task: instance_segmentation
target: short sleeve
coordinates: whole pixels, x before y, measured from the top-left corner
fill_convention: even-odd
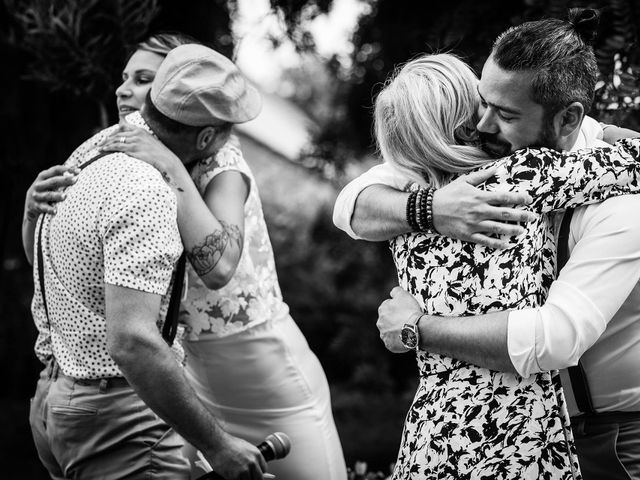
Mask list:
[[[215,156],[199,162],[194,168],[191,173],[191,177],[202,196],[204,196],[207,188],[212,179],[221,173],[227,171],[237,171],[241,173],[249,185],[252,189],[251,183],[252,175],[246,162],[243,157],[239,142],[235,135],[231,135],[229,139],[221,149],[217,152]]]
[[[136,185],[123,186],[118,194],[123,200],[106,212],[101,231],[104,251],[104,281],[110,284],[162,295],[167,292],[175,263],[182,250],[182,246],[177,224],[177,209],[175,196],[166,185],[159,182]]]

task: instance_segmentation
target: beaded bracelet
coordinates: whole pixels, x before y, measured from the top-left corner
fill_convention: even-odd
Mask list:
[[[433,215],[432,210],[433,194],[435,190],[432,186],[426,189],[422,189],[421,195],[418,196],[416,204],[416,214],[418,226],[420,231],[428,233],[436,233],[436,232],[433,226]]]
[[[413,231],[420,231],[433,234],[437,232],[433,223],[433,196],[436,189],[432,187],[425,188],[420,188],[410,193],[406,206],[406,218],[407,222]]]
[[[416,220],[416,202],[418,191],[414,191],[409,194],[406,206],[406,218],[407,222],[411,228],[412,231],[419,231],[419,226]]]
[[[427,211],[426,206],[428,195],[428,189],[422,189],[422,195],[420,196],[419,201],[416,206],[420,220],[419,220],[418,224],[420,228],[420,231],[425,231],[426,225],[427,215]]]
[[[434,226],[433,219],[433,199],[435,188],[430,187],[426,196],[426,202],[425,206],[426,216],[426,223],[424,231],[428,233],[437,233],[437,232]]]
[[[418,190],[418,194],[416,198],[416,204],[415,209],[416,213],[415,215],[416,219],[416,223],[419,231],[422,231],[422,226],[423,228],[425,218],[423,209],[421,207],[423,203],[425,195],[425,189],[421,188]]]

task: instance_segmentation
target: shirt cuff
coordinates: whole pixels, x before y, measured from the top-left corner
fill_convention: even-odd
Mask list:
[[[512,363],[517,372],[523,377],[527,377],[536,372],[541,371],[537,362],[535,347],[536,345],[536,325],[537,309],[530,308],[526,309],[513,311],[509,313],[507,330],[507,340],[508,352]]]
[[[355,240],[363,240],[352,230],[351,223],[357,197],[362,190],[357,190],[357,195],[354,196],[350,191],[345,191],[341,192],[334,206],[333,221],[336,227],[342,230]]]

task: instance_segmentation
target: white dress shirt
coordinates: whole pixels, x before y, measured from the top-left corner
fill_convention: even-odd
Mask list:
[[[601,203],[576,209],[570,225],[569,260],[552,286],[544,306],[512,312],[509,317],[508,332],[508,346],[511,359],[518,372],[524,376],[540,371],[563,368],[577,364],[581,356],[596,411],[640,411],[640,306],[640,224],[637,220],[637,213],[640,209],[640,195],[629,195],[609,199]],[[573,400],[568,396],[570,415],[577,413]]]
[[[640,411],[640,270],[640,221],[636,218],[640,208],[640,195],[626,195],[576,209],[571,221],[568,245],[570,258],[551,287],[546,303],[540,307],[511,312],[508,327],[508,351],[514,367],[523,377],[544,370],[565,368],[577,364],[581,358],[596,411]],[[602,132],[589,131],[587,136],[579,139],[573,149],[603,145],[597,138]],[[576,415],[578,411],[571,391],[565,388],[570,415]]]

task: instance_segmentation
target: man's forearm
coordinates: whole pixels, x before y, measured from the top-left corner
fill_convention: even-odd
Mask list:
[[[427,351],[444,355],[471,363],[475,365],[493,370],[513,373],[517,373],[510,359],[507,342],[508,311],[504,311],[477,316],[455,318],[423,315],[418,323],[421,341],[420,347]]]
[[[200,401],[184,375],[182,367],[178,364],[173,353],[160,336],[156,335],[157,339],[144,336],[128,337],[126,344],[122,344],[113,355],[121,371],[139,396],[155,413],[170,425],[182,436],[207,456],[216,451],[225,433]]]
[[[477,189],[473,186],[491,175],[492,169],[463,176],[436,191],[433,198],[433,220],[435,229],[442,235],[495,248],[504,248],[505,240],[487,235],[516,236],[523,232],[523,227],[503,222],[525,222],[534,220],[535,216],[524,210],[497,205],[517,205],[531,202],[526,194],[506,192],[485,192]],[[371,241],[384,241],[412,231],[406,219],[406,209],[409,193],[381,184],[373,184],[362,190],[356,200],[350,222],[351,228],[358,237]]]
[[[406,205],[409,194],[381,184],[367,186],[357,197],[351,221],[351,227],[358,236],[369,241],[384,241],[412,231],[406,219]]]

